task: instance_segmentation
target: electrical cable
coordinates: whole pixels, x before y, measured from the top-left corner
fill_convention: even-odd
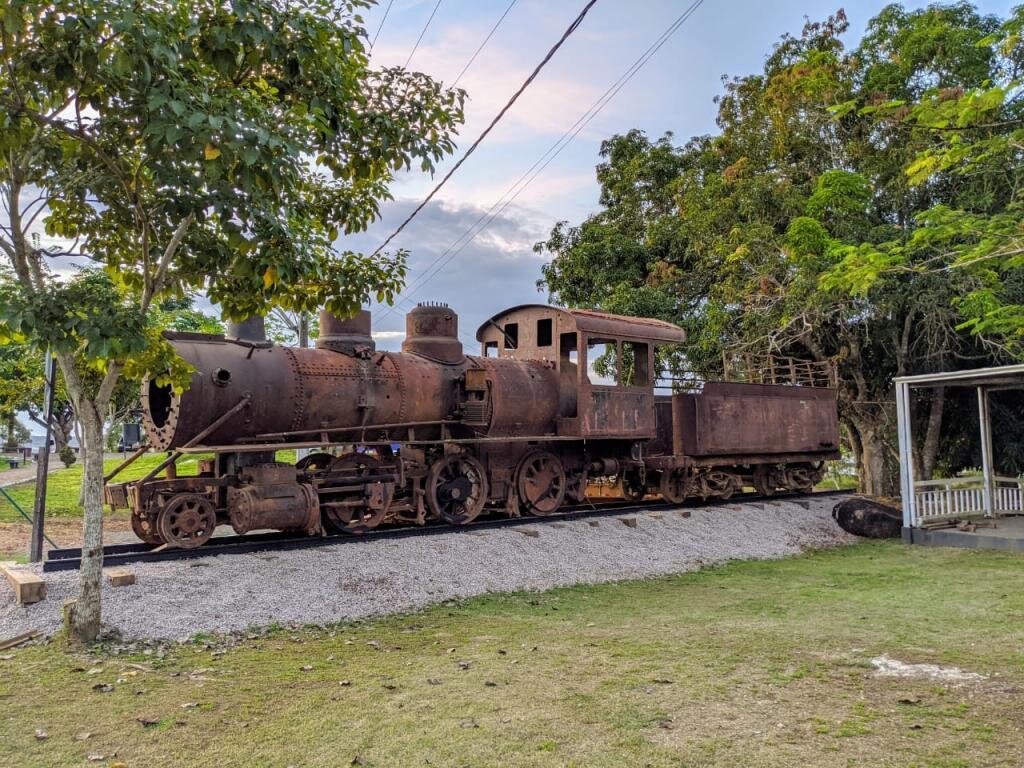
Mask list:
[[[384,15],[378,28],[370,44],[369,49],[372,53],[372,51],[391,10],[394,0],[389,0],[387,7],[386,7]]]
[[[403,67],[403,69],[407,69],[417,49],[432,21],[442,1],[443,0],[437,0],[437,1],[429,17],[418,38]]]
[[[462,70],[452,83],[451,88],[455,88],[483,49],[491,38],[504,19],[519,0],[513,0],[511,2],[489,32],[483,41],[473,54]]]
[[[466,161],[522,94],[566,40],[579,26],[597,0],[589,0],[584,8],[542,60],[500,111],[469,148],[426,197],[399,226],[371,255],[376,256],[390,243],[427,204],[461,166]]]
[[[405,296],[399,297],[395,304],[385,309],[378,319],[383,319],[397,311],[400,304],[408,304],[411,296],[431,280],[517,198],[532,182],[618,93],[702,4],[705,0],[695,0],[604,93],[520,178],[445,251],[434,259],[417,281],[406,289]]]

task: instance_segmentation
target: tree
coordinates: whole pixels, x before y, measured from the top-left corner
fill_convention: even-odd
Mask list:
[[[654,143],[638,130],[604,141],[598,174],[604,208],[575,228],[561,223],[539,248],[554,255],[541,280],[555,301],[650,314],[684,324],[690,335],[684,353],[668,363],[710,378],[723,375],[723,358],[774,353],[832,363],[838,372],[840,417],[859,469],[862,491],[894,496],[897,482],[892,376],[1002,362],[1010,359],[1009,323],[997,325],[975,297],[1020,295],[1021,271],[1010,250],[999,250],[1003,273],[922,268],[953,243],[992,245],[992,231],[1019,232],[1020,140],[1004,109],[982,109],[977,103],[994,86],[1015,93],[1006,79],[1020,73],[1019,10],[1007,21],[980,15],[966,2],[911,11],[892,4],[871,21],[860,47],[847,53],[840,39],[849,26],[842,12],[822,23],[808,23],[799,37],[785,35],[766,60],[764,72],[727,81],[718,109],[718,133],[673,146],[670,135]],[[979,146],[970,173],[957,173],[947,151],[963,150],[955,135],[938,144],[933,111],[964,97],[982,122],[964,128],[994,139],[1003,150]],[[919,404],[917,459],[926,476],[934,469],[945,402],[943,392]],[[929,152],[942,157],[931,164],[924,184],[915,178]],[[944,210],[971,212],[949,217]]]
[[[7,214],[0,245],[15,274],[17,288],[0,297],[0,336],[53,348],[83,431],[85,506],[80,596],[71,617],[75,636],[92,639],[100,629],[103,417],[120,378],[155,374],[158,381],[184,387],[190,374],[146,318],[159,301],[199,289],[237,320],[274,306],[307,311],[323,306],[340,315],[353,313],[371,296],[389,302],[404,277],[404,253],[375,257],[333,249],[338,235],[362,229],[376,216],[394,170],[416,164],[425,171],[453,148],[452,134],[462,117],[462,91],[446,90],[427,76],[398,68],[370,69],[358,0],[141,0],[132,4],[113,0],[12,0],[0,20],[0,177]],[[48,256],[28,237],[38,219],[50,235],[78,241],[81,252],[103,269],[60,281],[48,270]],[[93,389],[83,377],[82,360],[103,374]]]
[[[6,450],[15,450],[21,441],[16,438],[21,434],[18,429],[20,425],[17,419],[17,412],[27,410],[37,389],[41,388],[43,379],[42,362],[35,366],[35,357],[26,353],[30,350],[24,346],[0,347],[0,421],[5,430],[5,439],[2,447]]]

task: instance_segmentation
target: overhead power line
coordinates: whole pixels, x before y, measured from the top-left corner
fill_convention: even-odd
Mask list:
[[[568,38],[579,26],[597,0],[588,0],[587,4],[537,66],[500,111],[469,148],[425,198],[399,226],[371,255],[379,254],[407,225],[426,205],[471,155],[508,111]]]
[[[389,0],[385,10],[384,15],[378,28],[370,44],[370,51],[372,51],[391,10],[394,0]]]
[[[657,52],[702,4],[705,0],[696,0],[674,20],[644,52],[594,103],[521,177],[450,246],[429,265],[418,280],[407,288],[393,306],[387,308],[378,319],[382,319],[397,311],[400,304],[408,304],[412,296],[429,282],[503,212],[603,109]]]
[[[443,0],[438,0],[434,7],[412,49],[402,69],[407,69],[417,49],[432,21],[442,1]]]
[[[451,87],[453,88],[457,86],[459,82],[466,73],[477,57],[486,45],[507,15],[519,0],[512,0],[485,38],[458,75],[453,82]]]

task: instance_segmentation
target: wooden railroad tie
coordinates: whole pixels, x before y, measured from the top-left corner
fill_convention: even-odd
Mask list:
[[[18,568],[15,563],[4,562],[0,564],[0,569],[13,589],[16,601],[21,604],[37,603],[46,597],[46,585],[42,578],[32,572]]]
[[[630,528],[637,528],[638,522],[636,517],[619,517],[618,520],[626,526]]]

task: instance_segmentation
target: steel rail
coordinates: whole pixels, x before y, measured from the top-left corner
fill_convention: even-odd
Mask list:
[[[473,531],[532,525],[542,526],[552,523],[594,518],[612,517],[636,512],[677,511],[741,502],[770,503],[776,501],[799,501],[815,497],[852,494],[847,490],[804,493],[782,493],[767,497],[756,494],[739,494],[727,499],[692,500],[683,505],[662,501],[639,502],[615,501],[610,503],[573,505],[552,515],[509,518],[488,518],[466,525],[435,523],[379,529],[364,535],[342,534],[312,536],[276,532],[216,537],[195,549],[169,549],[162,546],[154,547],[141,542],[104,546],[103,565],[108,566],[145,562],[161,562],[231,554],[243,554],[261,551],[315,548],[342,543],[352,543],[456,532],[469,533]],[[50,549],[43,564],[43,572],[56,572],[78,569],[81,557],[81,548]]]

